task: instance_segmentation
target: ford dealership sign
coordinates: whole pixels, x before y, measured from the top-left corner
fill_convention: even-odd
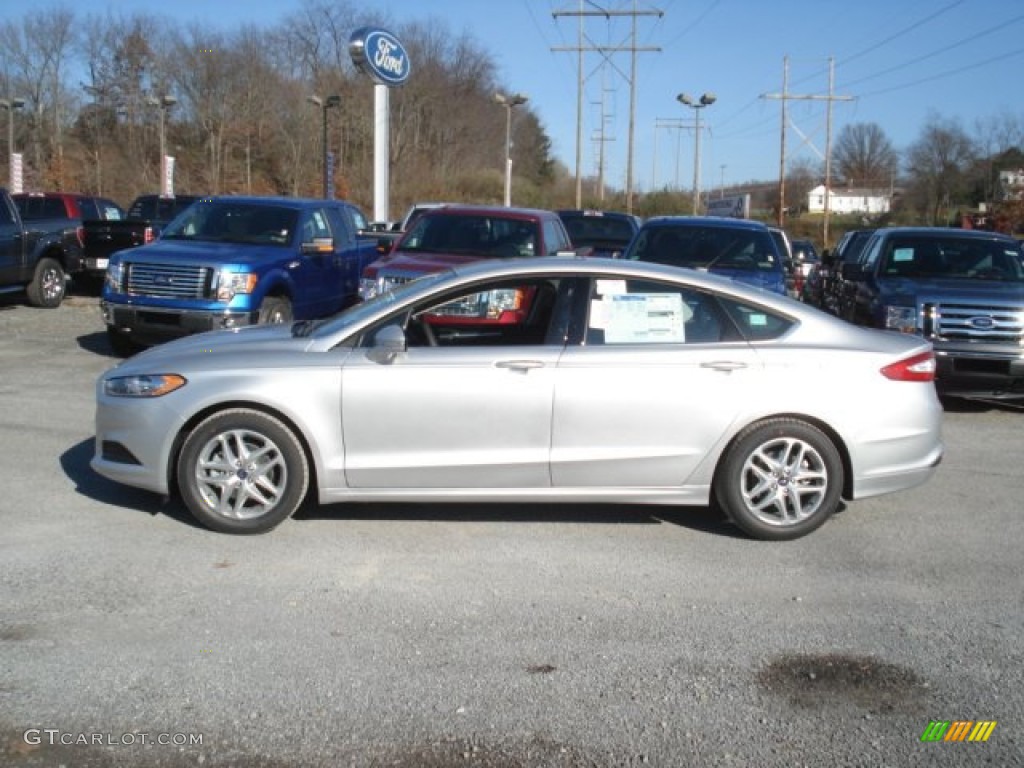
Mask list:
[[[389,32],[379,28],[365,27],[356,30],[350,38],[349,47],[350,55],[356,67],[367,74],[377,83],[388,86],[400,86],[409,78],[411,66],[407,52],[399,40]]]

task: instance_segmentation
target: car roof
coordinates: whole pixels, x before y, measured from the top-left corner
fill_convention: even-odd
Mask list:
[[[714,227],[728,229],[743,229],[768,231],[768,226],[762,222],[746,219],[740,219],[725,217],[701,216],[658,216],[647,219],[643,224],[643,228],[667,226],[694,227]]]
[[[540,209],[497,206],[462,204],[449,204],[439,207],[428,209],[421,214],[421,218],[456,215],[471,216],[488,216],[496,218],[507,218],[511,219],[522,218],[557,218],[557,214],[553,211]]]
[[[1007,234],[989,230],[972,230],[947,227],[890,227],[873,230],[875,234],[880,236],[893,235],[910,235],[924,237],[949,237],[967,239],[996,239],[1005,241],[1016,242],[1014,238]]]

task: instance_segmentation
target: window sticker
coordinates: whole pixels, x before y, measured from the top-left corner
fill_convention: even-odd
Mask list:
[[[749,324],[752,327],[766,327],[768,323],[767,315],[760,313],[751,313],[748,318]]]
[[[912,248],[895,248],[892,254],[892,261],[897,263],[902,262],[909,262],[913,261],[914,252]]]
[[[685,343],[685,320],[684,307],[681,295],[677,293],[663,294],[624,294],[612,295],[603,300],[605,317],[605,342],[609,344],[636,343]]]

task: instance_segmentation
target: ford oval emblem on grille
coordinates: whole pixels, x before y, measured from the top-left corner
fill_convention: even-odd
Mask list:
[[[164,275],[156,275],[153,279],[154,285],[169,285],[173,284],[174,280],[170,276]]]
[[[995,322],[991,317],[983,316],[975,316],[967,319],[966,322],[970,327],[981,330],[987,330],[991,329],[995,326]]]

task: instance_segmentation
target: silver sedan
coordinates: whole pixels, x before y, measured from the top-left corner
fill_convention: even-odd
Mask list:
[[[166,495],[178,493],[196,519],[219,532],[252,533],[270,530],[306,503],[366,502],[491,501],[716,505],[752,537],[779,540],[803,536],[824,523],[843,500],[911,489],[931,477],[942,456],[941,407],[934,390],[935,361],[929,344],[914,336],[858,328],[784,297],[701,272],[618,260],[549,259],[489,261],[412,280],[329,319],[201,334],[147,350],[103,374],[98,381],[94,470],[116,481]]]

